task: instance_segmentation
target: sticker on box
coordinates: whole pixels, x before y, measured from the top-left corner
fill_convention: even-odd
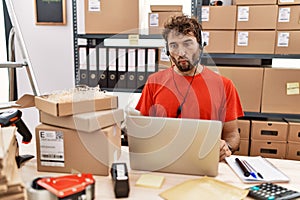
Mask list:
[[[238,21],[249,21],[249,7],[241,6],[239,7],[238,8]]]
[[[209,7],[202,7],[202,11],[201,18],[202,16],[201,20],[204,21],[209,21],[209,15],[210,11]]]
[[[41,165],[44,166],[49,166],[64,167],[65,165],[64,148],[64,144],[63,133],[60,131],[39,130],[40,151],[40,155]]]
[[[289,22],[290,20],[290,9],[292,8],[288,7],[283,7],[285,8],[279,8],[278,21],[279,22]]]
[[[99,12],[100,10],[100,0],[89,0],[88,3],[88,11],[93,12]]]
[[[278,33],[278,37],[277,46],[280,47],[288,47],[289,45],[289,32],[280,32]]]
[[[209,44],[209,40],[210,32],[203,31],[202,34],[203,42],[207,43],[206,44],[207,47]]]
[[[153,13],[151,14],[150,15],[150,19],[149,26],[153,26],[158,27],[159,25],[159,18],[158,13]]]
[[[240,46],[248,46],[248,40],[249,32],[238,32],[238,38],[237,45]]]
[[[287,83],[286,88],[287,86],[287,95],[299,95],[300,91],[299,93],[300,89],[299,91],[299,82],[289,82],[291,83]]]

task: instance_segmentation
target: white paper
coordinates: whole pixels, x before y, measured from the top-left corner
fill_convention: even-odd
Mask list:
[[[289,182],[289,178],[273,165],[264,158],[260,156],[237,156],[233,155],[229,157],[224,158],[228,164],[236,174],[241,180],[242,182],[247,183],[271,182]],[[235,159],[238,158],[242,160],[246,160],[253,168],[263,176],[263,179],[258,178],[256,179],[250,176],[249,177],[245,177],[242,170],[241,170]]]

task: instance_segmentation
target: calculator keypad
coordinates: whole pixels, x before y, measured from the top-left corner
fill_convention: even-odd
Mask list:
[[[286,188],[275,184],[269,183],[263,183],[259,185],[258,185],[248,188],[249,190],[248,196],[249,196],[255,199],[262,200],[279,200],[283,199],[287,200],[292,199],[299,197],[300,197],[300,193],[296,191],[290,190]]]

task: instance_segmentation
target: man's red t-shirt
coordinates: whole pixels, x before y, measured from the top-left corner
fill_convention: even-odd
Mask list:
[[[151,75],[148,79],[136,108],[138,110],[145,116],[173,117],[177,117],[177,113],[178,108],[185,99],[181,109],[181,113],[178,117],[185,118],[203,119],[212,120],[219,120],[225,122],[237,119],[239,117],[243,116],[243,112],[238,94],[231,80],[228,79],[212,71],[206,67],[204,67],[202,72],[194,76],[194,81],[192,76],[182,76],[173,71],[173,67],[167,69]],[[192,82],[190,87],[191,80]]]

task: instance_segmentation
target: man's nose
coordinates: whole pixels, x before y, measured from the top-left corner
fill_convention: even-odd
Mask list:
[[[186,53],[185,48],[179,48],[178,51],[178,55],[180,56],[184,56]]]

